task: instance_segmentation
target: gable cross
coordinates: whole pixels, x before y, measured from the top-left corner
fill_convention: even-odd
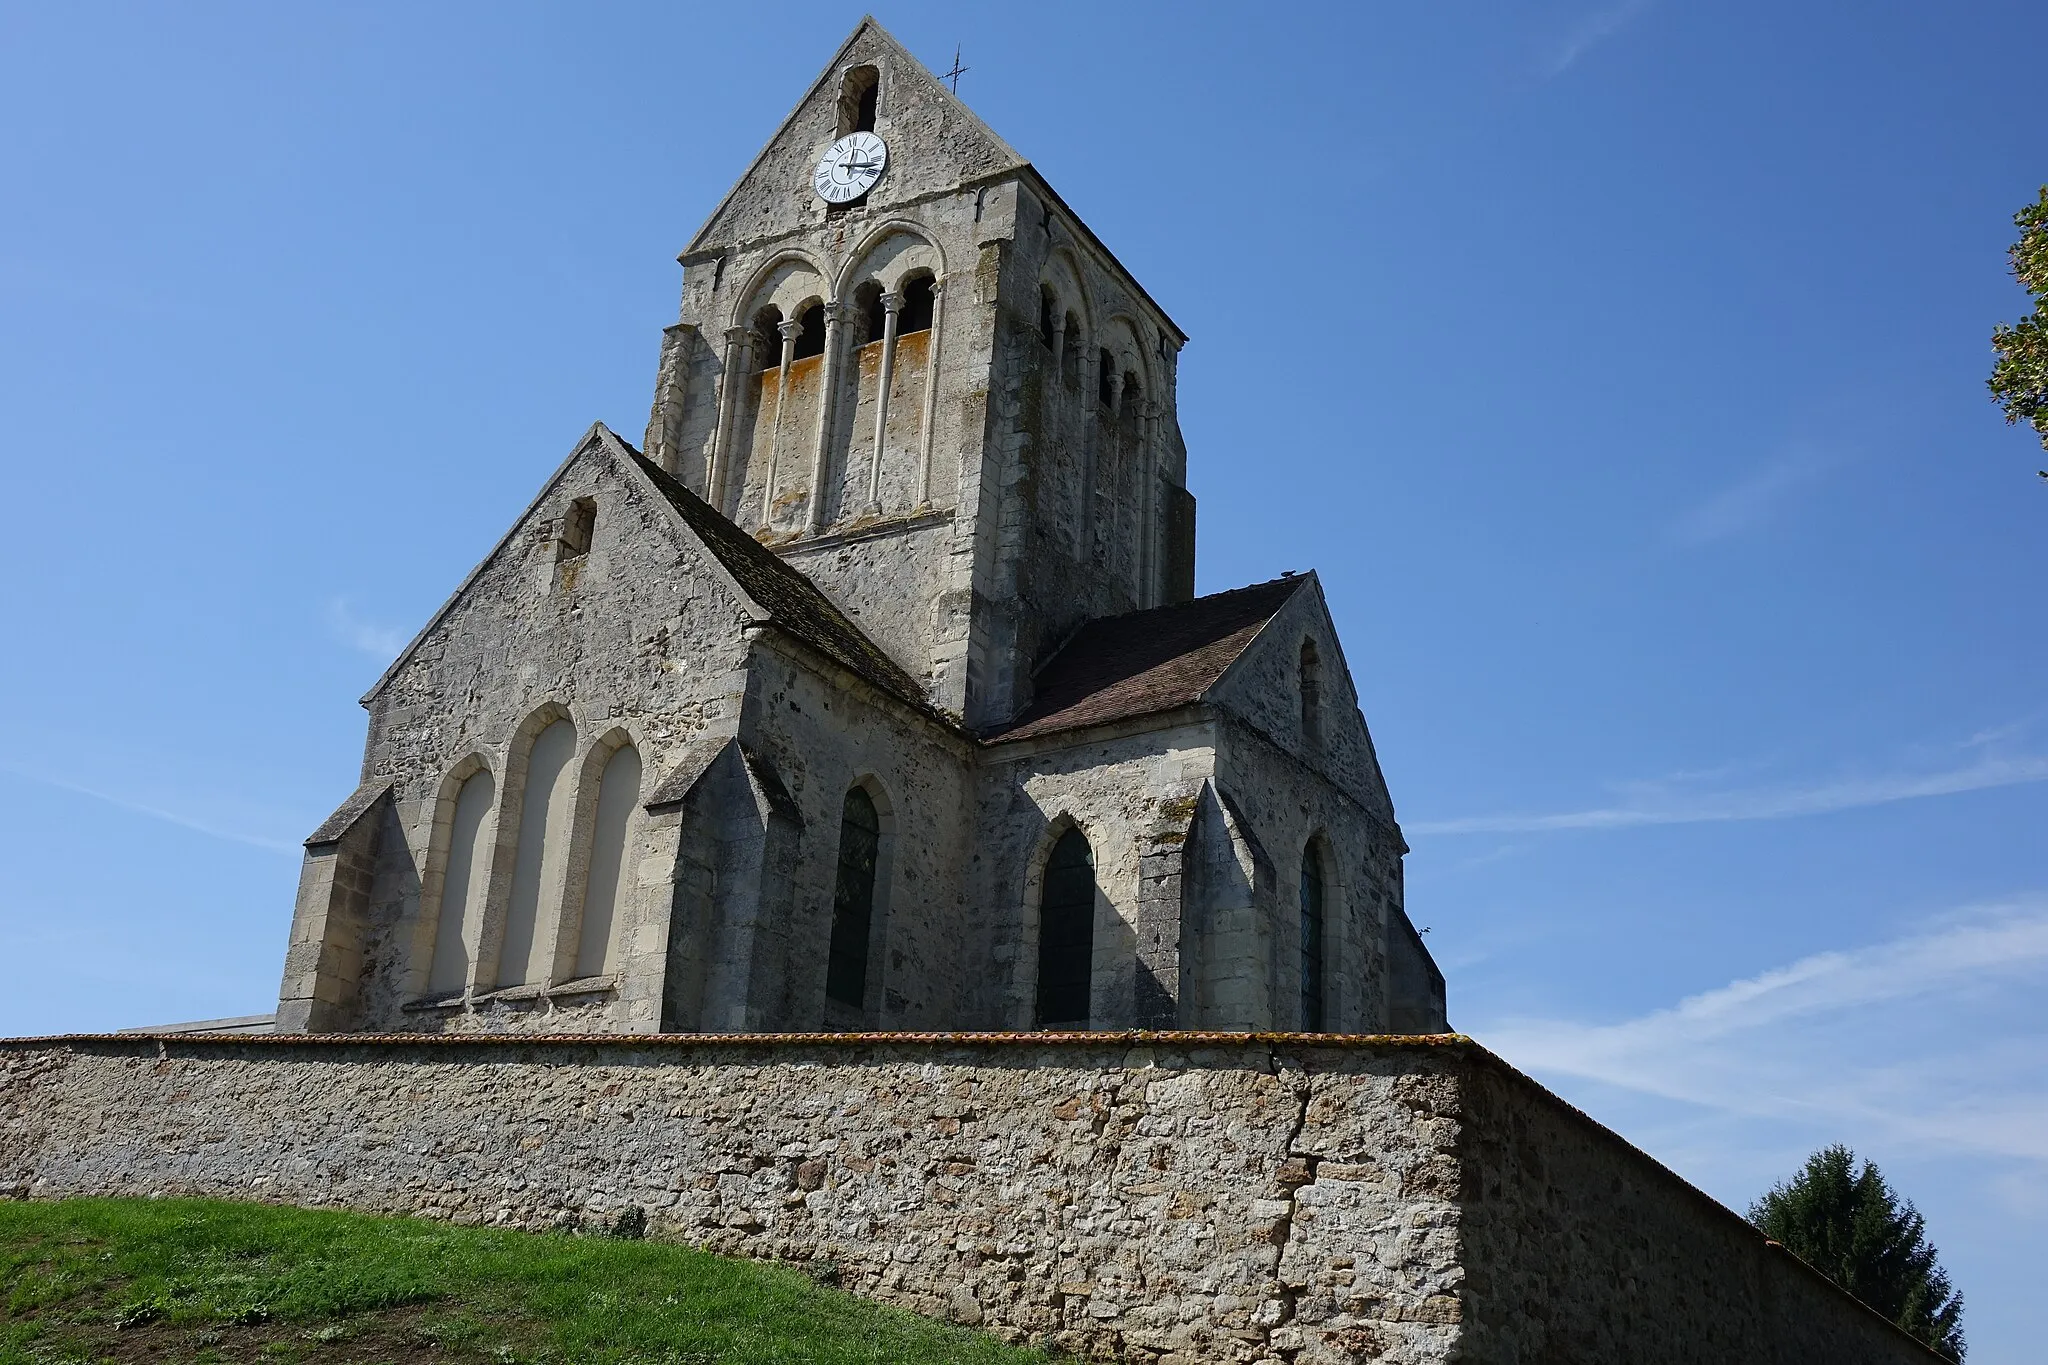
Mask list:
[[[941,79],[950,79],[953,93],[957,96],[959,76],[971,69],[963,66],[960,61],[961,53],[960,46],[956,43],[956,52],[952,69],[945,73],[941,73]]]

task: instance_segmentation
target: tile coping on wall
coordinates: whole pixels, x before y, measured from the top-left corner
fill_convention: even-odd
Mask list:
[[[463,1034],[334,1032],[261,1034],[134,1031],[0,1037],[0,1047],[102,1043],[230,1043],[240,1047],[275,1048],[335,1046],[386,1047],[482,1046],[525,1047],[537,1044],[630,1048],[685,1047],[940,1045],[1179,1046],[1302,1046],[1326,1048],[1395,1048],[1455,1049],[1507,1066],[1467,1035],[1361,1034],[1161,1030],[1096,1031],[751,1033],[467,1033]]]

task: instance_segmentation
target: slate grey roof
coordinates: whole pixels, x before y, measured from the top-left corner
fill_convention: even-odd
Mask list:
[[[1288,599],[1311,580],[1296,575],[1207,596],[1183,603],[1089,621],[1036,673],[1034,701],[1010,723],[983,735],[988,742],[1007,742],[1169,710],[1200,700]]]
[[[919,683],[832,604],[812,582],[643,455],[627,446],[639,468],[671,503],[701,541],[772,624],[874,686],[930,714],[934,714]]]

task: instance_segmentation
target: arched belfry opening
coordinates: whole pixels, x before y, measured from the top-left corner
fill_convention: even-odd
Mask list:
[[[838,120],[837,135],[843,137],[855,132],[874,132],[876,123],[879,91],[879,71],[874,65],[863,65],[849,70],[842,79],[838,104]]]
[[[792,353],[793,361],[820,355],[824,352],[826,341],[825,309],[823,303],[813,303],[799,315],[799,330]]]
[[[899,335],[928,331],[932,328],[935,310],[935,281],[930,273],[919,273],[906,280],[902,288],[902,304],[898,327]]]
[[[1090,1018],[1096,885],[1091,846],[1079,829],[1068,829],[1055,844],[1046,863],[1041,887],[1036,1015],[1038,1028],[1070,1027],[1086,1029]]]
[[[886,312],[883,302],[884,289],[879,281],[870,280],[863,283],[856,289],[854,299],[855,314],[860,320],[861,345],[882,341],[886,333]]]
[[[763,372],[779,368],[781,361],[782,339],[780,333],[780,325],[783,319],[779,308],[769,304],[756,314],[752,326],[755,369]]]
[[[1057,327],[1058,310],[1057,299],[1049,286],[1041,284],[1038,328],[1040,340],[1049,349],[1054,346]]]

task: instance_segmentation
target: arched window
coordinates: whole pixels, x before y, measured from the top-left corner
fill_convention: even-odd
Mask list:
[[[838,119],[838,136],[842,137],[855,132],[873,132],[875,128],[879,88],[879,71],[871,64],[850,69],[843,78],[837,107]]]
[[[756,369],[763,372],[780,368],[782,343],[779,327],[782,320],[781,309],[771,305],[757,312],[753,326]]]
[[[468,985],[471,945],[476,941],[488,879],[488,847],[481,834],[496,798],[496,785],[490,772],[479,770],[468,777],[461,786],[455,801],[428,985],[430,996],[442,997],[461,993]]]
[[[793,349],[792,361],[822,354],[825,348],[826,332],[824,307],[822,303],[814,303],[799,316],[800,330]]]
[[[1321,691],[1319,657],[1313,640],[1304,640],[1301,648],[1299,673],[1301,726],[1304,741],[1310,744],[1321,743]]]
[[[1069,1025],[1086,1028],[1090,1016],[1096,887],[1090,845],[1078,829],[1069,829],[1054,846],[1045,868],[1041,893],[1036,1014],[1039,1028]]]
[[[545,964],[536,961],[537,926],[558,911],[567,832],[564,827],[570,801],[571,772],[576,742],[575,728],[567,719],[553,721],[534,741],[528,759],[504,937],[500,950],[496,985],[509,986],[527,983],[545,974]]]
[[[1324,1032],[1325,890],[1320,849],[1312,842],[1303,850],[1300,892],[1300,1026],[1303,1032]]]
[[[1056,298],[1050,287],[1042,284],[1040,291],[1040,304],[1038,326],[1040,341],[1050,349],[1054,345],[1056,327],[1055,320],[1058,315]]]
[[[929,330],[933,324],[935,297],[933,276],[920,273],[906,281],[902,288],[903,301],[898,322],[899,335]]]
[[[613,939],[624,897],[629,825],[639,798],[643,767],[635,746],[627,743],[610,756],[600,778],[575,968],[576,977],[602,976],[612,972]]]
[[[883,287],[879,282],[870,280],[861,284],[855,291],[855,313],[861,320],[861,344],[878,342],[885,339],[886,323],[886,311],[882,303]]]
[[[851,788],[843,802],[834,908],[830,940],[826,990],[829,998],[857,1009],[863,1006],[866,994],[868,949],[873,910],[880,841],[880,819],[873,800],[862,787]]]

